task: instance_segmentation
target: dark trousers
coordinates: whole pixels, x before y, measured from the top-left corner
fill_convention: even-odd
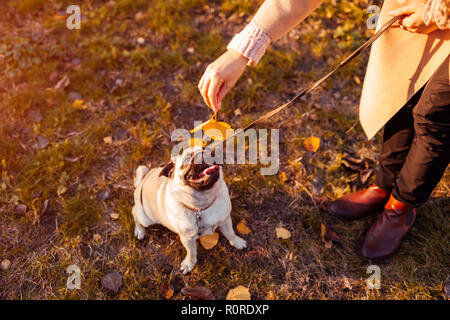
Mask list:
[[[376,186],[391,191],[396,199],[414,207],[418,207],[425,203],[445,172],[450,160],[450,96],[449,73],[449,56],[437,70],[430,79],[407,103],[384,127],[382,150],[379,159],[379,164],[377,169]]]

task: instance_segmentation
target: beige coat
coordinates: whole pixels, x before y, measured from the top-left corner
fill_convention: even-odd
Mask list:
[[[386,123],[407,101],[410,97],[428,81],[432,74],[450,53],[450,30],[438,30],[428,35],[408,32],[397,27],[392,27],[376,40],[372,46],[363,87],[360,104],[360,121],[363,129],[369,139],[373,137]],[[387,13],[402,6],[405,1],[397,0],[385,0],[382,9],[377,28],[380,27],[392,17]]]

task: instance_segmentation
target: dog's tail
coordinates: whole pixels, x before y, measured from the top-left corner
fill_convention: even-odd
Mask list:
[[[134,181],[134,186],[137,187],[140,182],[141,182],[143,178],[150,170],[147,166],[143,165],[142,165],[138,167],[136,171],[136,175]]]

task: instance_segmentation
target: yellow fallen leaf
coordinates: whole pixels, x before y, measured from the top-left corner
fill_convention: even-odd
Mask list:
[[[291,233],[286,229],[281,227],[277,227],[279,228],[276,228],[276,234],[277,238],[285,239],[289,239],[291,235]]]
[[[214,140],[222,141],[233,134],[233,130],[230,125],[224,122],[212,122],[202,127],[205,134],[209,137]]]
[[[283,183],[286,182],[288,180],[285,172],[283,170],[279,175],[279,177],[282,183],[283,181]]]
[[[320,139],[321,138],[312,136],[307,138],[304,141],[305,148],[309,151],[315,152],[319,149],[320,145]]]
[[[204,248],[208,250],[211,249],[217,245],[219,237],[219,234],[215,232],[211,233],[213,234],[201,236],[199,239],[201,244]]]
[[[203,130],[205,134],[212,139],[222,141],[226,139],[229,136],[233,134],[233,130],[230,125],[224,122],[217,121],[217,114],[214,114],[212,118],[196,127],[189,132],[194,133],[199,130]]]
[[[249,289],[243,286],[239,286],[233,289],[232,289],[227,293],[226,300],[251,300],[251,297]]]
[[[79,109],[86,109],[87,107],[87,106],[84,102],[84,100],[80,99],[75,99],[72,104],[72,107]]]
[[[245,219],[243,219],[237,224],[237,228],[238,232],[244,235],[249,234],[251,231],[248,227]]]
[[[330,239],[326,236],[327,232],[327,230],[326,226],[322,223],[321,224],[321,236],[325,246],[328,249],[332,248],[332,240]]]
[[[169,285],[167,290],[165,294],[165,298],[168,299],[169,299],[173,296],[174,292],[174,290],[173,286]]]
[[[109,144],[110,144],[114,141],[113,140],[111,136],[108,136],[103,139],[104,141],[104,143]]]
[[[58,20],[62,20],[67,18],[67,17],[66,15],[56,14],[54,16],[53,14],[53,19]]]
[[[197,138],[191,138],[189,142],[190,147],[198,146],[205,147],[207,142],[204,140]]]
[[[200,130],[206,125],[209,123],[217,121],[215,119],[215,114],[214,116],[205,122],[204,122],[198,126],[191,130],[190,129],[190,133],[194,133],[199,130]]]

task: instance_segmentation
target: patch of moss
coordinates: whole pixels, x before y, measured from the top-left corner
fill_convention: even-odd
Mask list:
[[[62,234],[67,237],[73,237],[82,235],[89,231],[96,223],[100,221],[102,210],[100,206],[91,196],[86,193],[67,198],[62,201],[62,209],[61,218],[62,222],[59,229]]]

